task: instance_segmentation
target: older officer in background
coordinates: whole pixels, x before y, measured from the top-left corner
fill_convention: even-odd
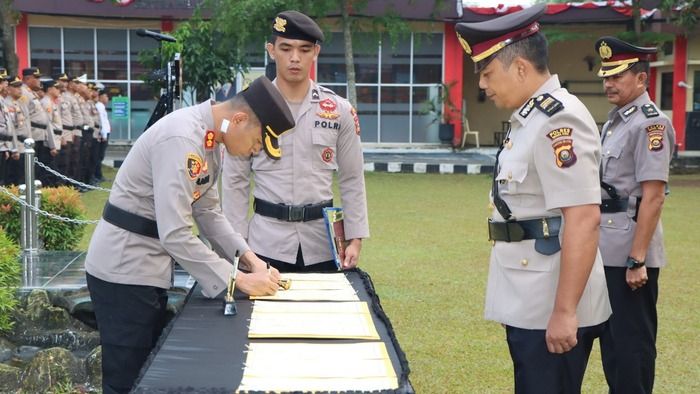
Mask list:
[[[514,365],[515,389],[516,393],[579,393],[594,338],[600,335],[610,312],[601,257],[597,247],[600,210],[599,175],[600,142],[595,122],[583,104],[561,87],[557,76],[550,74],[547,66],[548,52],[546,39],[539,31],[538,18],[544,13],[545,5],[540,4],[519,12],[481,23],[459,23],[456,28],[459,40],[480,74],[479,85],[497,107],[514,111],[510,118],[512,127],[497,155],[492,188],[493,211],[489,223],[489,236],[493,243],[486,297],[485,318],[505,324],[508,345]]]
[[[9,76],[7,90],[8,94],[5,100],[6,107],[14,129],[16,141],[16,150],[12,152],[11,159],[7,162],[5,184],[12,184],[17,185],[25,183],[24,142],[27,138],[31,138],[31,133],[29,115],[29,111],[22,93],[22,79],[17,76]]]
[[[594,46],[601,58],[601,68],[597,75],[603,78],[603,86],[609,102],[614,105],[602,130],[603,159],[601,169],[601,183],[602,191],[600,244],[613,314],[601,340],[601,352],[604,370],[611,393],[652,393],[654,383],[656,350],[658,281],[660,268],[666,264],[661,223],[660,219],[669,175],[669,166],[675,143],[675,133],[669,118],[656,107],[647,92],[650,62],[657,49],[638,47],[613,37],[601,37]]]
[[[309,72],[319,54],[323,33],[316,23],[309,17],[296,11],[285,11],[276,16],[272,29],[273,37],[267,45],[268,54],[275,61],[277,78],[273,81],[284,97],[298,125],[280,139],[280,147],[264,145],[269,157],[238,158],[226,156],[222,182],[224,213],[233,226],[247,236],[252,249],[263,259],[281,271],[337,271],[330,249],[321,209],[333,205],[333,173],[338,170],[338,180],[344,214],[344,233],[349,241],[341,268],[348,269],[357,265],[363,238],[369,237],[363,163],[359,122],[356,112],[348,101],[309,79]],[[255,174],[255,213],[248,224],[247,219],[251,171]]]
[[[239,254],[244,268],[251,273],[240,273],[236,282],[242,291],[251,295],[275,294],[280,274],[275,270],[268,270],[265,263],[255,256],[241,236],[235,232],[221,212],[217,187],[221,157],[221,143],[231,155],[251,156],[260,152],[262,139],[268,144],[276,144],[278,136],[294,125],[291,114],[279,93],[267,78],[261,77],[253,82],[249,88],[226,102],[215,104],[209,101],[175,111],[160,120],[141,135],[130,151],[117,175],[101,220],[96,227],[88,250],[85,264],[88,288],[93,302],[102,344],[103,389],[105,393],[125,393],[130,390],[143,364],[161,333],[165,323],[167,296],[166,290],[172,285],[172,258],[179,262],[199,283],[205,296],[215,297],[226,289],[233,267],[222,256],[232,261]],[[192,234],[193,218],[202,235],[211,242],[218,255]]]

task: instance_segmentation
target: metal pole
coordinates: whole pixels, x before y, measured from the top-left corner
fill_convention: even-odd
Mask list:
[[[21,229],[20,246],[26,253],[27,247],[30,242],[28,239],[29,223],[27,213],[30,210],[24,204],[20,204],[21,206]],[[26,201],[26,185],[22,183],[19,187],[20,199]]]
[[[36,199],[36,187],[34,179],[34,160],[35,154],[34,147],[35,143],[33,139],[29,138],[24,140],[25,150],[25,190],[24,197],[25,201],[28,206],[35,206],[34,200]],[[23,248],[25,253],[33,253],[37,252],[38,246],[38,234],[36,225],[37,223],[36,212],[28,207],[23,207],[22,239],[24,242]]]

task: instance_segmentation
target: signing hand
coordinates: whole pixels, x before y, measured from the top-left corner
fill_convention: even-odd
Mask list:
[[[239,272],[236,280],[236,284],[239,289],[250,296],[255,296],[274,295],[279,287],[278,282],[279,278],[275,279],[266,271],[260,272],[255,272],[247,273]]]
[[[551,316],[547,328],[545,337],[548,350],[551,353],[561,354],[570,351],[577,343],[577,336],[576,338],[578,323],[577,318],[575,313],[570,313],[558,312],[554,311]]]

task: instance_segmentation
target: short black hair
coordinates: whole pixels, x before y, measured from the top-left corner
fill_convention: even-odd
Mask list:
[[[227,100],[228,103],[231,109],[247,113],[255,123],[260,123],[259,119],[248,103],[242,95],[238,94]]]
[[[521,57],[533,64],[536,70],[541,73],[548,71],[548,45],[546,37],[539,31],[533,35],[525,39],[517,41],[501,49],[495,56],[502,63],[504,67],[508,67],[517,57]]]

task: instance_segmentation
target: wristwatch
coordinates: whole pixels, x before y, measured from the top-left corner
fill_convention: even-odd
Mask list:
[[[646,263],[643,261],[639,261],[635,259],[632,257],[628,257],[626,261],[626,265],[628,269],[633,270],[643,267]]]

